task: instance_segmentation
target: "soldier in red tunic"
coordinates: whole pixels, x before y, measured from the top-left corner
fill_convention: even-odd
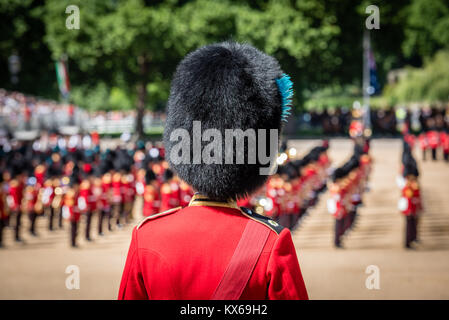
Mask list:
[[[98,224],[102,223],[101,214],[102,216],[102,205],[101,200],[103,193],[103,189],[101,175],[101,171],[99,167],[97,167],[94,171],[94,173],[92,179],[92,193],[90,197],[91,200],[90,203],[92,211],[93,213],[98,215]],[[100,229],[100,224],[99,227]]]
[[[190,202],[194,193],[191,187],[185,182],[181,180],[179,183],[180,192],[179,205],[183,207],[187,206]],[[244,198],[246,199],[242,199],[242,204],[239,206],[243,206],[248,207],[249,205],[249,198]]]
[[[40,191],[41,193],[41,200],[44,212],[44,213],[48,215],[49,219],[48,229],[53,232],[54,222],[54,212],[55,212],[52,206],[51,205],[55,195],[53,185],[52,179],[51,178],[47,178],[44,182],[44,183]]]
[[[16,165],[18,166],[13,166],[11,173],[11,178],[8,184],[8,194],[6,198],[9,211],[11,215],[15,217],[15,242],[21,242],[22,240],[20,236],[20,230],[22,213],[21,206],[23,196],[24,178],[22,171],[19,168],[20,164]]]
[[[92,193],[92,188],[91,183],[88,176],[84,176],[79,187],[79,196],[77,201],[78,207],[80,214],[84,215],[86,222],[85,237],[87,241],[92,241],[90,234],[91,224],[93,211],[92,210],[92,199],[91,201]]]
[[[46,168],[45,165],[41,164],[40,164],[38,165],[37,165],[34,171],[34,175],[36,179],[36,183],[38,188],[40,188],[44,184],[46,172]]]
[[[440,143],[439,139],[440,137],[438,132],[435,126],[435,121],[432,117],[428,119],[429,127],[429,131],[427,131],[426,135],[431,151],[432,156],[432,160],[437,160],[437,149]]]
[[[57,213],[58,219],[58,225],[59,229],[63,229],[63,214],[62,210],[64,191],[65,185],[61,182],[65,179],[57,177],[56,177],[52,180],[53,184],[54,196],[51,205],[53,209],[53,211]]]
[[[163,178],[163,183],[160,189],[161,201],[161,205],[160,210],[165,211],[179,206],[179,186],[175,180],[173,172],[169,169],[164,171]]]
[[[4,247],[3,246],[3,230],[7,225],[8,216],[8,212],[6,206],[6,198],[5,191],[6,189],[4,183],[3,173],[4,172],[0,171],[0,248]]]
[[[268,181],[266,185],[266,197],[269,204],[266,211],[265,210],[265,215],[269,217],[274,220],[278,219],[281,213],[282,199],[282,192],[281,190],[283,182],[279,174],[280,172],[279,167],[277,173],[269,177]]]
[[[443,153],[444,160],[447,162],[449,162],[449,132],[441,131],[440,134],[440,140]]]
[[[73,248],[78,247],[76,240],[78,231],[81,214],[79,207],[79,182],[76,173],[70,177],[70,182],[66,191],[64,195],[63,206],[63,214],[65,219],[69,220],[71,228],[70,229],[70,243]]]
[[[128,224],[131,219],[135,196],[135,180],[134,176],[130,171],[131,167],[128,167],[125,172],[122,176],[123,200],[123,214],[124,222]]]
[[[121,220],[121,216],[123,211],[123,193],[122,178],[122,174],[116,171],[112,174],[111,191],[111,197],[112,205],[111,214],[111,218],[116,221],[117,227],[122,228]]]
[[[335,231],[334,244],[336,248],[342,248],[341,238],[344,233],[345,221],[347,214],[347,190],[345,180],[346,173],[343,168],[337,168],[334,172],[332,178],[333,182],[330,189],[330,198],[328,199],[327,206],[329,213],[334,216],[335,220]]]
[[[112,195],[112,176],[109,170],[108,163],[104,162],[101,167],[102,167],[102,172],[103,174],[101,178],[102,182],[102,193],[100,199],[101,209],[99,217],[98,228],[98,232],[100,236],[104,235],[103,229],[104,219],[106,219],[108,224],[108,230],[112,232],[112,226],[111,222],[112,216],[111,210],[112,211],[111,201]]]
[[[160,212],[160,204],[159,189],[158,182],[154,173],[151,169],[147,169],[145,177],[145,183],[143,197],[143,215],[146,217]]]
[[[270,169],[270,162],[263,163],[258,158],[254,164],[225,163],[225,153],[213,153],[221,161],[211,164],[194,161],[178,162],[176,158],[176,129],[183,129],[196,139],[198,132],[193,130],[194,121],[200,121],[203,129],[209,128],[216,129],[224,137],[225,129],[280,129],[282,119],[286,119],[291,93],[291,83],[275,59],[246,44],[226,42],[204,47],[190,54],[180,63],[175,74],[167,107],[167,119],[164,131],[166,154],[170,165],[180,178],[192,186],[196,193],[186,208],[174,208],[165,212],[147,217],[134,229],[119,291],[119,299],[304,299],[308,298],[290,231],[272,220],[237,206],[236,200],[258,190],[268,178],[262,168]],[[266,146],[276,148],[267,160],[276,161],[278,136],[273,135],[276,140],[266,141]],[[233,158],[238,154],[248,155],[250,150],[247,143],[232,151]],[[195,147],[190,144],[181,153],[181,157],[193,155]],[[208,144],[203,140],[199,146]]]
[[[21,211],[26,214],[29,218],[30,222],[30,227],[29,231],[32,236],[37,236],[35,228],[36,224],[37,214],[35,207],[37,203],[37,197],[38,193],[36,187],[36,181],[35,177],[29,177],[27,180],[27,184],[23,192],[23,197],[21,205]]]
[[[405,248],[409,249],[413,248],[414,243],[418,241],[417,230],[419,213],[422,208],[418,179],[419,173],[416,162],[413,157],[409,148],[404,148],[403,157],[402,156],[403,169],[402,176],[404,177],[404,181],[401,187],[401,197],[398,203],[398,208],[405,217],[406,218],[405,239]]]
[[[418,137],[419,143],[421,149],[422,155],[422,160],[425,161],[426,159],[427,150],[429,149],[429,144],[426,133],[422,132]]]
[[[61,157],[58,153],[53,153],[51,156],[51,163],[49,166],[48,170],[47,170],[52,181],[53,194],[51,202],[51,206],[53,210],[54,215],[58,216],[58,226],[61,230],[63,227],[63,217],[62,212],[63,194],[63,190],[67,182],[67,178],[63,178],[63,165]],[[52,220],[50,220],[50,224],[53,224]]]

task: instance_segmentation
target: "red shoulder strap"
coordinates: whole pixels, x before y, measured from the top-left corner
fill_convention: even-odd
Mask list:
[[[238,300],[247,284],[270,233],[270,229],[264,225],[253,220],[249,219],[234,253],[220,282],[210,300]]]

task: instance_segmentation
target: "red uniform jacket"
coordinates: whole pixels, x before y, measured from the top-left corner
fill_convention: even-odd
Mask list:
[[[421,209],[421,202],[420,195],[419,186],[417,182],[410,182],[408,181],[400,193],[402,194],[400,208],[402,214],[406,216],[412,215],[416,216]]]
[[[101,207],[103,211],[107,211],[110,210],[111,203],[111,199],[112,195],[111,196],[112,186],[111,174],[107,173],[103,175],[102,180],[102,188],[103,192],[101,196]]]
[[[149,216],[155,214],[159,212],[160,206],[159,194],[154,186],[150,185],[146,185],[144,191],[143,198],[144,202],[143,207],[143,215],[145,216]]]
[[[8,218],[8,213],[6,209],[5,202],[5,198],[3,192],[3,187],[0,183],[0,220],[4,220]]]
[[[420,143],[420,148],[423,150],[427,149],[429,146],[429,144],[427,136],[425,133],[421,133],[418,138]]]
[[[44,189],[42,197],[42,202],[43,206],[47,208],[51,206],[53,200],[55,195],[54,192],[53,184],[52,180],[49,179],[45,181],[43,187]]]
[[[10,210],[11,211],[16,211],[20,210],[21,202],[22,202],[23,190],[23,184],[16,179],[14,179],[9,182],[9,193],[7,197],[7,203]]]
[[[44,165],[38,165],[35,169],[34,173],[36,178],[36,182],[39,187],[44,185],[45,176],[46,172],[46,169]]]
[[[92,211],[93,212],[97,210],[102,208],[100,201],[99,201],[102,197],[103,192],[102,179],[98,177],[97,177],[93,179],[92,192],[89,198],[89,204]]]
[[[122,176],[122,187],[123,201],[126,203],[132,203],[134,200],[135,193],[134,192],[134,176],[131,174],[126,175]]]
[[[439,143],[439,135],[437,131],[432,130],[427,132],[427,136],[428,142],[430,146],[432,149],[436,149],[438,147]]]
[[[111,186],[112,188],[112,203],[114,204],[118,204],[122,203],[123,199],[123,186],[120,173],[115,173],[112,177],[112,182]]]
[[[278,217],[281,213],[282,209],[282,197],[283,197],[285,193],[286,192],[282,190],[278,184],[277,179],[273,178],[269,178],[266,189],[266,196],[272,204],[271,209],[268,209],[265,213],[265,215],[270,216],[268,217],[274,218]]]
[[[37,191],[35,187],[31,185],[27,186],[26,186],[23,193],[23,197],[21,205],[22,207],[22,212],[27,213],[29,214],[34,212],[37,198]]]
[[[330,197],[328,201],[328,209],[329,213],[333,215],[336,219],[342,219],[347,216],[347,212],[345,202],[345,198],[347,195],[347,188],[343,187],[342,187],[338,184],[334,183],[330,189]]]
[[[179,186],[176,182],[172,181],[172,182],[162,184],[160,192],[161,200],[160,210],[163,212],[164,211],[178,207],[180,203],[179,201],[180,197]]]
[[[183,209],[177,208],[153,217],[149,217],[134,229],[119,291],[118,299],[174,299],[178,300],[191,299],[210,299],[220,281],[242,235],[248,219],[253,219],[262,223],[239,209],[235,202],[222,203],[198,200],[198,196],[194,196],[189,206]],[[271,232],[240,299],[309,299],[307,294],[289,229],[275,229],[264,223]],[[269,220],[276,225],[275,221]]]
[[[415,144],[416,139],[415,136],[407,133],[403,135],[404,141],[406,141],[409,145],[411,149],[413,149]]]
[[[90,203],[90,197],[92,192],[91,190],[91,186],[90,182],[86,179],[84,180],[83,180],[80,186],[78,201],[77,203],[80,213],[86,213],[91,212]]]
[[[80,219],[80,211],[78,207],[78,199],[79,195],[75,190],[70,188],[71,189],[68,189],[64,196],[63,214],[65,218],[72,222],[78,222]]]
[[[187,206],[189,203],[194,193],[191,187],[187,184],[181,181],[180,184],[179,188],[180,190],[180,194],[179,205],[183,207]]]
[[[444,132],[441,132],[440,135],[440,140],[442,148],[444,153],[449,153],[449,134]]]

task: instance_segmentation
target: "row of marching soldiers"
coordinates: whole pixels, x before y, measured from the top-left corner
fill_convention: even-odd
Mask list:
[[[449,162],[449,131],[439,130],[439,131],[433,128],[423,132],[416,136],[409,133],[407,127],[406,127],[403,133],[403,137],[406,142],[413,148],[416,143],[419,142],[419,146],[421,150],[422,156],[422,160],[425,161],[428,159],[430,152],[430,156],[433,161],[438,160],[439,156],[439,152],[441,151],[442,157],[446,162]]]
[[[418,181],[419,173],[417,163],[412,153],[413,144],[412,146],[404,136],[403,145],[402,162],[399,176],[397,178],[397,184],[400,189],[401,196],[398,202],[398,209],[405,218],[406,221],[405,226],[405,248],[409,249],[413,249],[415,245],[419,242],[417,232],[419,216],[423,208],[421,198],[420,186]]]
[[[1,247],[5,227],[13,227],[15,242],[23,242],[21,234],[22,216],[29,216],[29,234],[37,237],[36,220],[46,216],[48,220],[48,230],[62,229],[64,220],[70,221],[70,245],[77,248],[77,237],[79,232],[81,219],[85,220],[84,238],[88,241],[92,240],[92,220],[97,217],[98,235],[103,236],[106,226],[109,232],[120,228],[132,220],[133,208],[136,197],[143,198],[143,215],[149,215],[164,211],[180,205],[187,205],[193,193],[190,187],[178,179],[170,170],[165,160],[163,147],[147,149],[143,146],[128,149],[120,148],[105,151],[81,149],[61,150],[57,148],[43,152],[37,152],[31,148],[31,143],[20,144],[6,153],[2,150],[2,161],[0,165],[0,245]]]
[[[342,239],[354,226],[357,218],[357,210],[363,203],[363,195],[368,189],[368,181],[372,166],[372,160],[369,154],[369,140],[360,137],[355,140],[354,152],[350,159],[340,167],[335,169],[331,176],[332,182],[330,188],[330,196],[327,202],[327,207],[329,212],[335,219],[335,223],[334,244],[336,248],[343,248]]]
[[[266,184],[258,191],[246,199],[242,199],[237,202],[239,206],[247,207],[253,210],[257,213],[267,216],[278,223],[290,229],[294,229],[306,215],[309,209],[316,204],[319,196],[327,187],[326,183],[328,178],[331,161],[327,153],[328,147],[328,142],[323,140],[323,144],[314,148],[301,159],[295,159],[296,153],[296,149],[292,148],[288,149],[285,143],[281,149],[281,152],[278,158],[278,167],[276,173],[270,176]]]

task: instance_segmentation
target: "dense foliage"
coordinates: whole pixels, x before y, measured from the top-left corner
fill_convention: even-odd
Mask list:
[[[291,75],[295,85],[295,104],[298,109],[304,107],[304,102],[328,89],[342,88],[336,96],[346,96],[346,88],[361,87],[362,65],[362,37],[367,16],[365,7],[373,3],[380,8],[380,29],[370,31],[381,85],[385,85],[388,71],[409,65],[414,67],[405,82],[387,90],[390,98],[396,101],[447,99],[447,53],[442,53],[426,64],[423,70],[415,69],[449,45],[449,5],[447,0],[399,0],[395,1],[313,0],[254,0],[246,2],[234,0],[168,0],[164,1],[136,0],[0,0],[0,87],[53,98],[58,97],[54,64],[63,54],[67,55],[72,89],[71,99],[80,106],[91,109],[163,108],[168,95],[170,79],[176,65],[186,53],[204,44],[231,39],[248,42],[279,59],[285,71]],[[80,30],[68,30],[65,24],[68,15],[64,12],[68,5],[77,5],[80,10]],[[21,68],[18,84],[11,84],[8,68],[8,58],[15,53],[21,58]]]

